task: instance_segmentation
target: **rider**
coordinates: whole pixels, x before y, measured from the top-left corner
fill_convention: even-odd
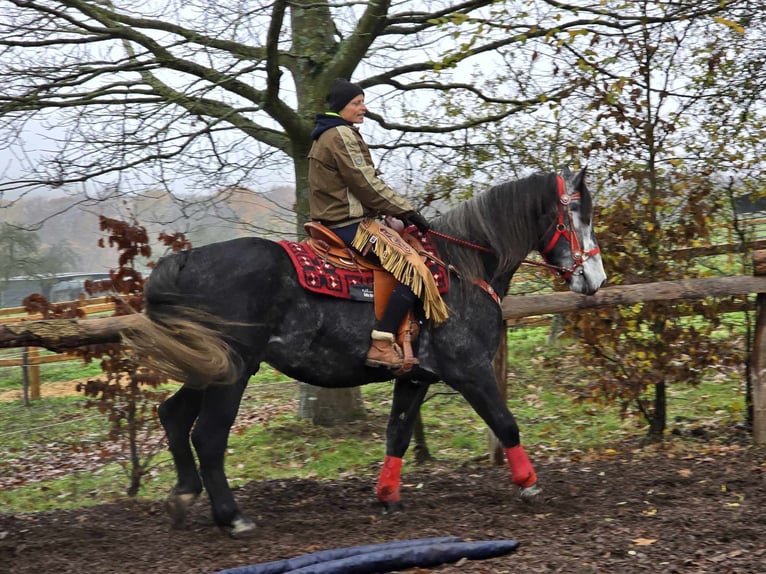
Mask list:
[[[392,216],[408,221],[424,232],[428,230],[428,223],[409,202],[394,191],[379,177],[372,161],[369,149],[355,124],[362,124],[366,110],[363,88],[342,78],[337,78],[326,96],[327,112],[318,114],[312,134],[313,143],[309,155],[309,201],[311,217],[333,230],[350,247],[359,225],[365,217]],[[399,369],[403,361],[402,349],[395,343],[395,333],[417,297],[409,287],[397,282],[380,320],[376,322],[371,334],[371,345],[366,357],[366,365]],[[367,257],[376,261],[376,256],[370,252]]]

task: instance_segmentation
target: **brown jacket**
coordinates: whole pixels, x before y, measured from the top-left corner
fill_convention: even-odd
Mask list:
[[[318,134],[309,153],[309,204],[312,219],[321,221],[330,227],[336,227],[360,221],[364,217],[383,215],[398,216],[415,211],[411,204],[396,193],[377,176],[368,147],[356,127],[328,118],[334,125],[328,128],[314,130]],[[321,122],[321,115],[318,119],[318,127]]]

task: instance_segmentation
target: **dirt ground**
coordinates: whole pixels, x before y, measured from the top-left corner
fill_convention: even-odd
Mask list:
[[[323,549],[454,534],[468,540],[513,539],[521,544],[516,552],[500,558],[464,561],[431,569],[411,568],[405,572],[475,573],[564,572],[762,573],[766,571],[766,450],[749,448],[743,440],[723,446],[669,447],[648,451],[631,450],[537,462],[537,471],[545,491],[544,500],[532,508],[517,499],[505,469],[477,461],[460,468],[442,469],[435,463],[419,469],[405,463],[403,497],[407,507],[403,514],[383,516],[374,502],[374,477],[355,477],[331,482],[293,479],[252,483],[237,490],[238,502],[260,527],[252,538],[233,540],[212,525],[206,500],[201,499],[195,507],[189,526],[183,530],[171,530],[160,502],[118,502],[80,510],[21,515],[0,514],[0,571],[16,574],[69,573],[111,574],[142,573],[185,574],[206,573],[299,555]]]

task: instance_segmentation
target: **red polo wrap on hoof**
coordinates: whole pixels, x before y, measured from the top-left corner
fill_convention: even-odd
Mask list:
[[[522,445],[505,449],[506,456],[511,473],[512,482],[517,485],[524,488],[532,486],[537,480],[536,474],[526,453]]]
[[[400,475],[403,459],[386,455],[377,485],[376,491],[379,501],[384,502],[400,502]]]

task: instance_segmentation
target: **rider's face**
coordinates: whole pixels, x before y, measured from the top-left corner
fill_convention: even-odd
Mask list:
[[[340,110],[339,115],[344,119],[349,122],[357,124],[361,124],[364,120],[364,116],[367,110],[364,100],[364,95],[360,94],[352,99],[344,108]]]

